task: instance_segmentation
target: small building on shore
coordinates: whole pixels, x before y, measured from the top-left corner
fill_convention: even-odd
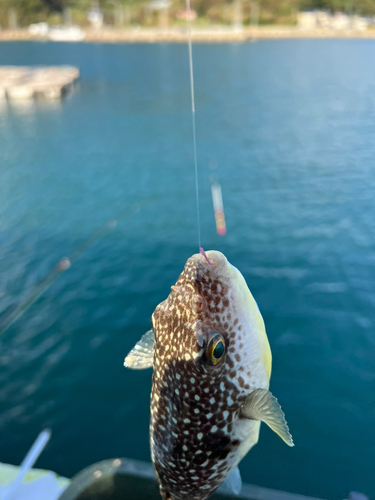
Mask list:
[[[344,13],[340,12],[331,13],[331,12],[323,10],[312,10],[308,11],[302,11],[297,14],[297,25],[301,30],[310,31],[318,29],[325,29],[337,31],[347,31],[349,30],[362,31],[367,29],[368,22],[366,18],[356,15],[350,16]]]

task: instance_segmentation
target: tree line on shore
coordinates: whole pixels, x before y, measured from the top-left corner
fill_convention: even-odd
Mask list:
[[[26,26],[31,23],[45,21],[51,24],[61,24],[68,11],[70,20],[83,26],[88,24],[87,13],[94,4],[103,11],[105,23],[114,25],[119,18],[118,12],[121,11],[121,24],[127,24],[131,23],[146,26],[151,26],[157,24],[158,13],[150,7],[150,1],[140,0],[93,0],[70,0],[0,0],[0,26],[7,27],[12,22],[20,26]],[[259,24],[294,24],[296,20],[296,12],[303,10],[323,9],[332,12],[344,12],[348,14],[359,14],[365,16],[375,16],[375,0],[230,0],[191,0],[191,5],[198,15],[196,23],[205,24],[216,23],[229,24],[233,23],[233,10],[234,2],[242,2],[242,18],[245,24],[251,23],[251,16],[252,4],[256,3],[259,8]],[[178,12],[184,10],[184,0],[171,0],[168,10],[170,22],[175,22]]]

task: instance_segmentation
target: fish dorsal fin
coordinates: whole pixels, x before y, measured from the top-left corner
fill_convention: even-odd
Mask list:
[[[276,398],[272,394],[271,392],[265,389],[256,389],[246,399],[241,410],[241,416],[249,419],[262,421],[268,425],[274,432],[280,436],[287,445],[294,446],[293,440],[286,422],[284,414]]]
[[[152,329],[145,333],[142,337],[140,341],[136,343],[136,344],[126,357],[124,361],[124,366],[131,369],[145,369],[153,366],[154,344],[154,333]]]
[[[242,487],[242,482],[240,472],[237,466],[227,477],[218,489],[217,492],[221,494],[228,494],[237,496],[240,494]]]

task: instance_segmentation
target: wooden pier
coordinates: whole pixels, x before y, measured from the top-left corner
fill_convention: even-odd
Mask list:
[[[79,68],[68,66],[30,67],[6,66],[0,66],[0,99],[32,99],[36,98],[55,99],[59,99],[74,86],[74,82],[80,77]]]

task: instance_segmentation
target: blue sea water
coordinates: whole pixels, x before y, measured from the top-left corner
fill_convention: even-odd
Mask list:
[[[154,307],[167,296],[189,256],[198,250],[187,46],[170,44],[138,45],[27,43],[0,43],[0,65],[72,64],[80,67],[82,77],[75,91],[60,103],[0,102],[0,311],[3,317],[30,294],[62,258],[84,243],[92,231],[114,217],[118,226],[86,250],[0,338],[0,461],[19,464],[40,429],[51,427],[54,436],[37,465],[70,476],[94,461],[119,456],[149,460],[148,427],[151,371],[132,372],[123,369],[123,357],[148,328]],[[259,443],[240,464],[244,482],[330,499],[343,499],[351,489],[375,495],[375,316],[375,42],[371,40],[294,40],[236,44],[194,45],[202,245],[207,249],[219,249],[243,274],[263,313],[273,354],[271,389],[283,406],[296,446],[290,449],[264,425]],[[228,232],[224,239],[216,235],[208,176],[216,175],[222,185]],[[123,209],[139,202],[138,209],[125,217]]]

